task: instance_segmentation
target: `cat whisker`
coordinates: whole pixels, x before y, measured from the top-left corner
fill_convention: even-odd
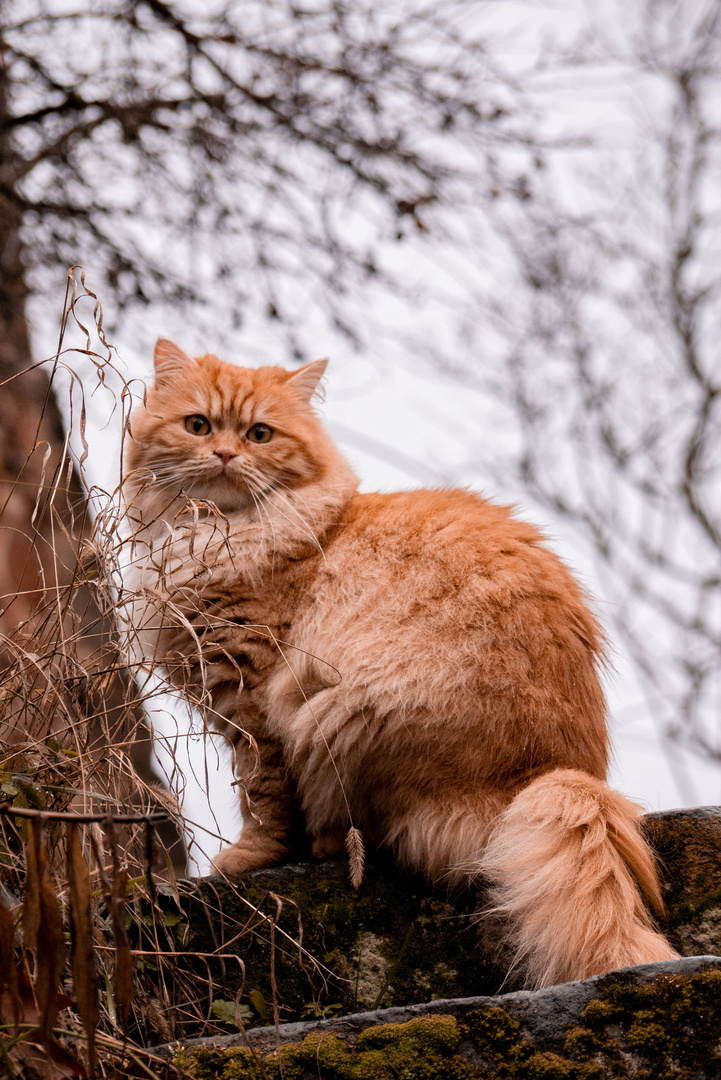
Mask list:
[[[258,473],[253,474],[249,468],[245,474],[244,478],[262,521],[262,517],[263,509],[265,509],[265,517],[271,530],[273,538],[273,553],[277,552],[277,538],[272,518],[268,506],[263,504],[268,502],[268,496],[270,492],[268,488],[260,486],[257,479]]]
[[[302,515],[287,497],[282,494],[277,487],[272,490],[271,495],[275,495],[285,503],[301,524],[309,537],[318,549],[325,560],[325,552],[317,536]],[[291,519],[276,508],[286,520],[290,521]]]
[[[278,479],[274,482],[274,487],[288,492],[292,492],[294,499],[298,501],[305,509],[309,513],[311,512],[311,508],[309,502],[302,494],[300,490],[296,488],[292,488],[282,480]]]
[[[325,553],[320,543],[315,535],[299,513],[290,505],[290,510],[294,512],[295,517],[299,520],[306,533],[325,560]],[[276,503],[273,507],[274,512],[293,527],[294,521],[292,517],[288,514],[283,512]],[[277,495],[281,495],[278,491],[273,493]],[[266,501],[270,501],[268,498]]]
[[[259,521],[261,526],[261,539],[259,545],[259,551],[262,546],[263,538],[263,534],[265,527],[263,516],[262,500],[254,491],[249,484],[248,489],[254,504],[258,512]],[[275,534],[271,520],[266,511],[266,518],[271,529],[273,537],[273,552],[275,555],[276,547],[276,539]]]
[[[304,507],[307,514],[311,515],[312,511],[310,505],[297,488],[292,488],[281,480],[277,480],[274,485],[274,489],[281,489],[287,492],[291,495],[294,502],[298,502]],[[325,519],[319,519],[319,524],[326,524]],[[294,507],[295,512],[302,518],[297,507]],[[307,521],[304,523],[309,526]]]
[[[197,481],[197,475],[188,473],[186,470],[176,464],[163,465],[162,463],[153,468],[153,482],[165,487],[177,484],[189,488],[195,485]]]

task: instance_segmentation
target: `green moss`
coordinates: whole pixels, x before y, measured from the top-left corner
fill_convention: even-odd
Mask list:
[[[565,1040],[564,1051],[571,1060],[579,1062],[587,1062],[603,1049],[603,1040],[595,1033],[587,1028],[577,1026],[569,1029]]]
[[[573,1029],[575,1035],[570,1038],[571,1053],[566,1047],[567,1059],[552,1053],[538,1051],[532,1043],[520,1036],[520,1024],[501,1008],[494,1007],[488,1010],[473,1012],[468,1015],[463,1026],[463,1036],[470,1042],[488,1064],[490,1076],[508,1078],[515,1080],[592,1080],[603,1075],[599,1066],[587,1060],[596,1048],[597,1039],[592,1032],[584,1032],[583,1038],[578,1034],[583,1029]]]
[[[198,1048],[192,1054],[189,1060],[185,1058],[182,1062],[173,1059],[176,1064],[181,1064],[187,1072],[197,1080],[263,1080],[262,1071],[256,1059],[248,1048],[232,1048],[225,1050],[215,1050],[207,1048]]]
[[[508,1063],[508,1071],[515,1080],[578,1080],[580,1073],[579,1067],[575,1063],[569,1062],[556,1055],[549,1053],[534,1053],[529,1055],[522,1060]]]
[[[626,1033],[626,1041],[631,1049],[639,1055],[654,1057],[667,1054],[669,1047],[669,1041],[663,1027],[655,1021],[654,1014],[651,1010],[645,1010],[638,1014]]]
[[[262,1072],[257,1061],[249,1050],[244,1048],[227,1053],[221,1080],[262,1080]]]
[[[591,1002],[584,1012],[584,1018],[591,1031],[603,1039],[604,1055],[620,1067],[623,1051],[628,1050],[653,1065],[651,1076],[682,1075],[689,1070],[709,1067],[713,1061],[719,1074],[717,1054],[721,1040],[721,972],[715,969],[689,975],[659,976],[651,986],[635,987],[615,984],[607,988],[600,1002]],[[621,1035],[615,1037],[607,1030],[620,1029]],[[624,1071],[612,1074],[624,1076]]]
[[[300,1080],[312,1076],[318,1080],[545,1080],[687,1080],[718,1077],[721,1072],[721,972],[713,970],[682,976],[660,976],[649,986],[610,985],[599,1000],[591,1001],[584,1012],[584,1024],[568,1028],[562,1053],[550,1053],[522,1036],[520,1023],[499,1007],[469,1012],[460,1023],[453,1015],[420,1017],[402,1024],[366,1028],[352,1046],[332,1031],[312,1031],[302,1042],[282,1048],[280,1064],[276,1053],[267,1056],[264,1063],[269,1080],[281,1080],[281,1062],[283,1080]],[[223,1052],[203,1049],[194,1052],[187,1067],[196,1080],[259,1080],[259,1067],[247,1048]],[[474,1064],[466,1059],[472,1047]]]
[[[346,1043],[333,1033],[317,1032],[307,1036],[297,1048],[290,1049],[281,1056],[284,1064],[287,1057],[289,1064],[316,1066],[319,1075],[338,1077],[351,1075],[354,1063],[354,1055]]]
[[[606,1023],[610,1023],[616,1012],[613,1005],[610,1002],[593,999],[586,1007],[583,1013],[583,1017],[589,1024],[598,1025]]]
[[[171,1062],[181,1068],[186,1065],[187,1057],[187,1047],[180,1045],[173,1053],[171,1057]]]
[[[495,1059],[505,1058],[517,1042],[520,1024],[501,1008],[492,1008],[487,1010],[470,1012],[466,1018],[463,1030],[464,1034],[483,1055]]]
[[[459,1026],[453,1017],[440,1016],[417,1019],[401,1025],[391,1025],[368,1029],[359,1036],[356,1047],[352,1049],[335,1034],[315,1031],[296,1046],[284,1048],[281,1055],[284,1075],[292,1080],[301,1075],[304,1067],[313,1069],[315,1074],[329,1080],[465,1080],[480,1076],[477,1070],[455,1054],[459,1041]]]
[[[357,1042],[358,1050],[371,1049],[385,1049],[401,1046],[410,1053],[430,1053],[450,1055],[456,1053],[460,1040],[460,1032],[457,1020],[452,1016],[434,1016],[415,1019],[401,1025],[386,1025],[367,1029],[359,1035]]]
[[[324,1080],[453,1080],[473,1080],[484,1074],[457,1055],[460,1033],[454,1017],[441,1016],[420,1018],[401,1025],[388,1025],[367,1030],[360,1035],[356,1048],[351,1048],[333,1032],[312,1032],[300,1043],[282,1047],[279,1061],[277,1051],[267,1055],[264,1064],[269,1080],[280,1080],[282,1067],[283,1080],[299,1080],[307,1071]],[[248,1049],[216,1051],[203,1048],[195,1051],[186,1067],[196,1080],[258,1080],[261,1071]]]

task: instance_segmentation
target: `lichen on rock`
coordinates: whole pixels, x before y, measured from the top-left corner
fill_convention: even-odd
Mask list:
[[[721,905],[697,913],[697,921],[677,926],[675,932],[680,945],[683,955],[704,954],[710,954],[721,955]]]
[[[264,1070],[270,1080],[285,1080],[427,1080],[654,1080],[716,1080],[721,1074],[721,966],[659,973],[652,982],[635,979],[633,969],[626,969],[616,981],[607,980],[606,985],[582,1007],[584,983],[567,984],[569,996],[577,1002],[577,1015],[551,1038],[542,1026],[534,1031],[528,1021],[534,995],[509,994],[474,1007],[474,1001],[443,1002],[443,1013],[422,1015],[400,1023],[377,1024],[380,1013],[368,1013],[315,1028],[296,1040],[269,1051],[260,1038],[248,1048],[197,1048],[183,1054],[182,1064],[196,1080],[260,1080]]]
[[[372,1008],[377,1007],[384,992],[392,992],[388,977],[391,967],[391,962],[385,954],[394,944],[369,931],[364,931],[358,934],[355,947],[346,958],[341,960],[341,970],[353,986],[355,999],[359,1004]]]

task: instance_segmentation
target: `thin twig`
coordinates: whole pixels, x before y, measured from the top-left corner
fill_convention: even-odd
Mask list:
[[[0,814],[29,818],[41,818],[60,821],[71,821],[79,823],[107,822],[109,818],[114,823],[127,824],[166,821],[170,819],[170,815],[166,812],[156,811],[143,815],[110,815],[106,813],[90,814],[79,814],[71,812],[60,812],[16,807],[5,801],[0,806]]]

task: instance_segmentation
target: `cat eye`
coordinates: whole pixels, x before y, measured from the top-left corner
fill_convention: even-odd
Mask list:
[[[246,437],[249,441],[256,443],[265,443],[269,442],[273,435],[274,431],[271,427],[263,423],[257,423],[247,430]]]
[[[209,434],[211,430],[211,426],[207,418],[202,415],[192,415],[185,418],[185,428],[189,433],[200,436]]]

